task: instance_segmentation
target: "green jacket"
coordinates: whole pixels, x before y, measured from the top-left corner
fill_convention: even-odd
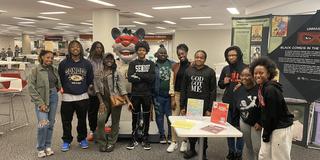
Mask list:
[[[49,94],[50,96],[49,90],[50,92],[49,84],[48,73],[46,69],[40,64],[33,68],[31,72],[31,73],[28,78],[29,87],[28,87],[31,98],[31,101],[37,106],[45,105],[49,106]],[[58,81],[57,85],[56,83],[56,87],[59,91],[61,88],[61,84],[57,68],[53,67],[53,71]]]

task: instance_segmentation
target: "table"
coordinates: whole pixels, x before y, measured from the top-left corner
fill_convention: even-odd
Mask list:
[[[211,124],[211,125],[214,123],[210,122],[210,117],[199,117],[199,120],[191,120],[196,124],[191,129],[175,128],[174,128],[176,132],[179,137],[199,137],[200,146],[199,153],[199,160],[202,160],[203,156],[203,148],[204,138],[207,137],[242,137],[242,132],[241,132],[237,129],[228,123],[227,124],[225,129],[218,133],[217,134],[209,132],[200,129]],[[172,125],[176,120],[185,120],[189,119],[188,117],[184,116],[169,116],[169,119]]]
[[[6,77],[1,77],[0,75],[0,82],[4,82],[11,81],[18,80],[18,78]]]

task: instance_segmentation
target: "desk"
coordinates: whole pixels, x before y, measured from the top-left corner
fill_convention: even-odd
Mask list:
[[[199,160],[202,160],[203,156],[203,149],[204,137],[242,137],[242,132],[241,132],[234,127],[228,123],[227,124],[225,129],[220,132],[216,134],[212,133],[202,130],[200,129],[211,124],[214,124],[210,122],[210,117],[201,117],[202,121],[198,120],[193,120],[191,121],[195,122],[195,126],[193,128],[189,129],[178,128],[174,128],[176,132],[179,137],[199,137],[200,146],[199,151]],[[169,116],[169,119],[172,125],[176,120],[185,120],[189,118],[185,116]]]
[[[9,81],[18,80],[18,78],[6,77],[0,77],[0,82],[5,82]]]

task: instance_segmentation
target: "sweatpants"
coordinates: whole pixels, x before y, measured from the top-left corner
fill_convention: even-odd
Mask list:
[[[280,129],[277,129],[273,131],[270,138],[270,142],[263,142],[262,137],[261,140],[261,147],[259,153],[259,160],[289,160],[291,159],[290,155],[292,143],[292,128],[290,125],[289,127]],[[262,132],[263,134],[263,129]]]
[[[261,131],[257,131],[253,126],[251,126],[243,121],[244,120],[240,119],[240,127],[241,131],[243,134],[243,139],[246,145],[247,149],[248,156],[248,160],[257,160],[260,147],[261,141]]]

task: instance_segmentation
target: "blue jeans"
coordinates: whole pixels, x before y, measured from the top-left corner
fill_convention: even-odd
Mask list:
[[[165,114],[167,118],[168,132],[168,137],[171,138],[171,124],[168,117],[172,115],[171,106],[171,97],[167,97],[157,96],[156,99],[155,104],[156,122],[157,125],[159,130],[160,136],[164,136],[165,135],[164,126],[164,116]]]
[[[244,146],[244,141],[242,137],[237,138],[231,137],[230,137],[228,138],[227,139],[228,146],[229,150],[229,154],[230,152],[235,153],[241,153],[242,155],[242,151]],[[235,111],[229,110],[227,120],[228,124],[229,123],[236,128],[240,130],[239,123],[239,121],[240,117],[235,117],[234,112]]]
[[[36,106],[35,109],[36,115],[38,120],[37,139],[37,149],[40,151],[45,149],[51,147],[51,142],[53,133],[53,129],[55,121],[56,109],[57,111],[58,97],[57,90],[56,88],[52,88],[51,90],[50,88],[49,104],[48,109],[49,107],[49,112],[40,112],[38,108],[40,106]]]

